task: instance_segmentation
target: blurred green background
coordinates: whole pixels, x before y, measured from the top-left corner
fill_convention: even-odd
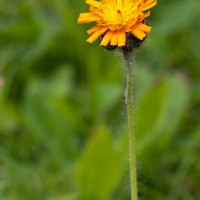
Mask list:
[[[77,25],[77,18],[80,12],[87,12],[87,7],[83,0],[78,1],[70,0],[0,0],[0,200],[130,200],[128,161],[128,143],[124,97],[125,81],[123,63],[113,52],[106,51],[99,47],[98,42],[91,45],[86,42],[87,37],[86,30],[93,25]],[[135,60],[135,126],[137,134],[138,172],[140,200],[200,200],[200,194],[200,83],[200,27],[199,23],[200,13],[200,0],[160,0],[153,10],[149,22],[153,27],[151,34],[137,53]]]

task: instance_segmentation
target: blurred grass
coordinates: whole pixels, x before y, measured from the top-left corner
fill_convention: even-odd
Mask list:
[[[121,64],[113,53],[107,52],[98,47],[98,43],[91,45],[85,42],[87,36],[85,32],[90,25],[83,26],[77,25],[77,17],[80,12],[86,11],[86,6],[83,1],[63,0],[59,1],[19,0],[14,1],[0,0],[0,199],[5,200],[99,200],[130,200],[129,191],[127,147],[127,133],[125,123],[125,113],[123,92],[125,84]],[[199,0],[179,0],[175,2],[171,0],[166,0],[153,9],[149,23],[153,26],[153,30],[143,46],[137,53],[135,75],[136,122],[140,195],[142,200],[195,200],[200,199],[199,189],[200,185],[199,143],[200,135],[200,84],[199,80],[200,72],[200,41],[197,37],[200,33],[199,19],[200,15]]]

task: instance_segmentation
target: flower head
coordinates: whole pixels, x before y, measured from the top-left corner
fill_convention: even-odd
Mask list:
[[[93,0],[86,0],[86,4],[90,5],[89,12],[85,13],[81,13],[78,19],[78,24],[93,22],[97,24],[86,32],[91,36],[86,40],[90,43],[92,43],[101,36],[103,36],[100,45],[102,46],[106,46],[108,45],[121,47],[126,45],[127,38],[127,34],[132,35],[142,41],[150,31],[151,27],[144,23],[144,19],[150,15],[149,9],[153,7],[157,4],[157,0],[103,0],[99,1]]]

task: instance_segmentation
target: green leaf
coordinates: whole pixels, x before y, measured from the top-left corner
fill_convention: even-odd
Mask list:
[[[82,194],[83,199],[88,200],[104,200],[108,198],[118,185],[121,178],[121,163],[120,154],[118,150],[114,147],[111,136],[110,136],[109,132],[104,126],[95,131],[91,138],[90,137],[86,145],[81,157],[77,173],[78,183],[80,187]]]
[[[178,75],[171,74],[171,75],[166,77],[166,78],[160,85],[155,88],[149,90],[145,96],[141,99],[136,117],[137,132],[139,135],[140,142],[139,147],[142,148],[146,148],[146,145],[149,144],[155,146],[165,147],[169,140],[171,135],[175,133],[177,129],[182,116],[185,111],[190,93],[189,93],[187,85],[182,77]]]
[[[154,86],[147,91],[141,98],[138,103],[136,112],[135,117],[135,122],[136,126],[137,134],[140,138],[145,136],[149,134],[156,129],[160,119],[163,109],[163,105],[166,97],[167,89],[167,85],[166,81],[164,81],[159,84]]]
[[[77,200],[78,198],[77,194],[62,194],[58,195],[54,197],[49,198],[48,200]]]
[[[119,84],[108,84],[110,83],[104,84],[103,83],[97,87],[98,97],[98,103],[97,101],[98,106],[97,113],[98,113],[97,117],[100,118],[100,121],[105,120],[106,116],[106,115],[110,109],[114,107],[119,100],[122,92],[121,88]]]

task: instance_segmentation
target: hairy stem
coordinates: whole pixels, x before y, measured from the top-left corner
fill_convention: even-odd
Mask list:
[[[129,136],[129,144],[130,164],[130,178],[131,200],[138,200],[137,182],[137,178],[136,159],[136,144],[135,140],[134,121],[134,111],[133,92],[133,53],[131,52],[127,52],[123,51],[126,67],[127,87],[126,95],[127,115],[128,122]]]

